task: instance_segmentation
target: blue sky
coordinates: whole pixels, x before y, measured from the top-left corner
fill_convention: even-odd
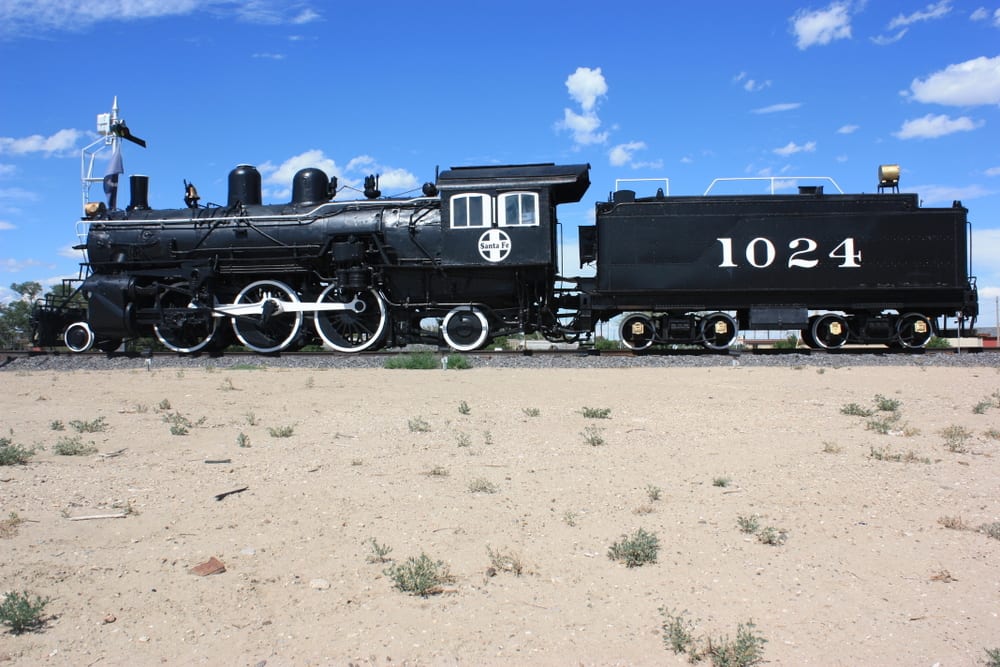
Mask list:
[[[75,224],[81,212],[80,149],[97,138],[95,120],[118,97],[121,116],[149,148],[123,144],[125,172],[150,175],[150,204],[157,208],[182,207],[183,179],[196,184],[204,202],[226,202],[226,175],[235,164],[252,163],[262,171],[267,202],[289,201],[291,175],[302,166],[316,166],[358,188],[367,173],[381,173],[384,194],[406,193],[433,179],[436,166],[534,162],[591,163],[593,185],[582,203],[560,209],[569,242],[620,178],[669,178],[671,194],[701,194],[714,177],[829,175],[847,192],[873,192],[878,164],[900,163],[902,191],[919,192],[926,205],[945,206],[960,198],[973,220],[973,272],[979,277],[983,325],[994,322],[994,299],[1000,295],[1000,1],[980,2],[699,2],[566,3],[513,0],[485,2],[303,2],[196,0],[5,0],[0,7],[0,199],[0,300],[10,299],[9,283],[36,280],[46,284],[76,273]],[[95,170],[101,176],[108,157],[103,153]]]

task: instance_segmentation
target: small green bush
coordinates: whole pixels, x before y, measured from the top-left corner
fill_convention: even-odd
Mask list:
[[[68,424],[79,433],[85,433],[102,432],[106,430],[107,426],[104,417],[99,417],[91,421],[71,420]]]
[[[463,415],[468,415],[471,413],[471,409],[468,404],[465,400],[460,402],[458,409],[459,413]]]
[[[584,429],[583,435],[585,443],[591,446],[598,446],[603,445],[605,441],[601,433],[602,433],[601,429],[594,426],[589,426]]]
[[[992,649],[985,649],[987,657],[986,667],[1000,667],[1000,648],[996,648]]]
[[[684,618],[683,613],[677,614],[664,607],[659,610],[664,617],[662,627],[664,644],[676,654],[687,654],[689,663],[695,664],[708,657],[713,667],[752,667],[763,663],[763,648],[767,640],[755,633],[756,627],[751,620],[737,625],[737,638],[731,641],[727,636],[716,639],[704,636],[694,637],[694,624]]]
[[[659,547],[659,540],[657,536],[640,528],[631,536],[623,535],[621,540],[612,544],[608,551],[608,558],[622,562],[629,568],[641,566],[648,563],[656,563]]]
[[[7,592],[0,604],[0,622],[9,626],[13,634],[21,634],[27,631],[41,626],[44,622],[41,615],[49,600],[36,595],[33,601],[27,592]]]
[[[434,594],[441,593],[443,584],[453,581],[446,565],[441,561],[434,561],[424,552],[418,558],[410,557],[404,563],[391,565],[383,572],[393,581],[396,588],[400,591],[424,597]]]
[[[721,476],[713,478],[713,486],[718,487],[725,488],[731,486],[731,478]]]
[[[36,451],[34,448],[28,449],[12,443],[10,439],[5,437],[0,437],[0,466],[17,465],[26,464]]]
[[[469,487],[469,491],[473,493],[479,493],[494,494],[500,489],[496,484],[484,478],[478,478],[470,482]]]
[[[89,443],[84,443],[79,435],[78,436],[61,438],[53,448],[53,452],[58,455],[65,456],[82,456],[95,453],[97,449],[93,442]]]
[[[392,547],[385,544],[378,543],[376,539],[373,537],[369,540],[371,548],[371,552],[366,559],[368,563],[384,563],[390,560],[389,555],[392,551]]]
[[[408,420],[408,427],[411,432],[427,432],[431,431],[431,426],[427,421],[420,417],[415,417]]]
[[[760,528],[760,525],[758,519],[755,515],[747,516],[740,515],[737,519],[737,524],[741,532],[748,534],[756,534]]]
[[[610,408],[598,408],[584,407],[581,412],[584,417],[592,419],[606,419],[610,418],[611,410]]]
[[[856,403],[852,402],[843,406],[840,411],[843,414],[851,416],[869,417],[873,414],[872,410],[863,407]]]
[[[294,426],[290,425],[284,425],[286,426],[269,427],[268,430],[270,436],[276,438],[287,438],[292,436],[294,432]]]
[[[972,432],[963,426],[953,425],[942,429],[941,435],[945,440],[945,445],[950,452],[963,453],[968,451],[967,444],[968,440],[972,437]]]
[[[450,354],[440,357],[429,351],[421,351],[395,355],[387,359],[384,365],[385,369],[429,370],[433,369],[444,368],[451,370],[462,370],[472,368],[471,364],[465,356],[458,354]]]
[[[879,411],[890,412],[898,411],[901,406],[901,402],[897,399],[892,399],[876,393],[874,400],[876,407]]]

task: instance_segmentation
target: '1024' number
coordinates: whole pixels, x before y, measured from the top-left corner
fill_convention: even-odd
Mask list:
[[[815,257],[820,245],[815,240],[803,237],[789,241],[788,248],[791,252],[787,261],[788,268],[815,268],[821,261]],[[764,237],[756,237],[747,243],[744,254],[746,261],[751,267],[760,269],[772,266],[777,258],[777,251],[774,242]],[[838,268],[859,268],[861,264],[861,252],[856,249],[854,237],[847,237],[826,255],[830,258],[839,261]],[[738,264],[734,260],[733,238],[724,237],[716,239],[722,246],[722,261],[719,265],[720,268],[738,268]]]

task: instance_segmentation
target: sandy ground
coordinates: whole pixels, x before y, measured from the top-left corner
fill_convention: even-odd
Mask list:
[[[1000,641],[1000,543],[974,528],[1000,520],[1000,407],[972,410],[1000,389],[1000,372],[993,368],[750,368],[737,366],[699,369],[394,371],[390,370],[185,370],[3,373],[0,431],[17,445],[43,447],[27,465],[0,467],[0,517],[24,518],[14,535],[0,538],[0,588],[50,597],[44,628],[18,636],[0,631],[0,661],[18,665],[684,665],[687,659],[666,649],[660,608],[684,611],[702,636],[735,638],[738,623],[755,622],[769,665],[981,665]],[[423,553],[445,563],[454,579],[426,599],[397,590],[386,569]],[[608,557],[609,546],[640,528],[659,537],[658,562],[630,569]],[[876,394],[900,401],[901,418],[885,436],[865,427],[867,419],[840,413],[848,402],[873,408]],[[57,441],[77,435],[69,422],[103,418],[106,430],[79,435],[100,454],[64,457],[53,453]],[[788,533],[785,543],[772,546],[738,530],[739,516]],[[490,551],[519,560],[524,572],[493,571]],[[226,566],[223,573],[198,577],[189,570],[214,556]],[[941,430],[961,426],[970,435],[952,452]],[[372,563],[372,541],[392,549],[389,563]],[[192,422],[185,436],[170,433],[173,414]],[[608,419],[586,419],[584,407],[611,409]],[[70,520],[126,510],[126,518]],[[962,519],[971,529],[946,528],[943,518]],[[902,461],[873,459],[873,451],[904,457]],[[215,495],[243,487],[247,490],[216,501]],[[291,426],[289,438],[270,434]],[[420,419],[430,430],[411,430]]]

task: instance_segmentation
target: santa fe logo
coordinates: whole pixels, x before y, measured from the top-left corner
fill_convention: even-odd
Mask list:
[[[478,242],[478,249],[481,256],[489,262],[499,262],[503,260],[510,254],[511,248],[511,243],[509,235],[504,231],[497,229],[490,229],[481,235]]]

